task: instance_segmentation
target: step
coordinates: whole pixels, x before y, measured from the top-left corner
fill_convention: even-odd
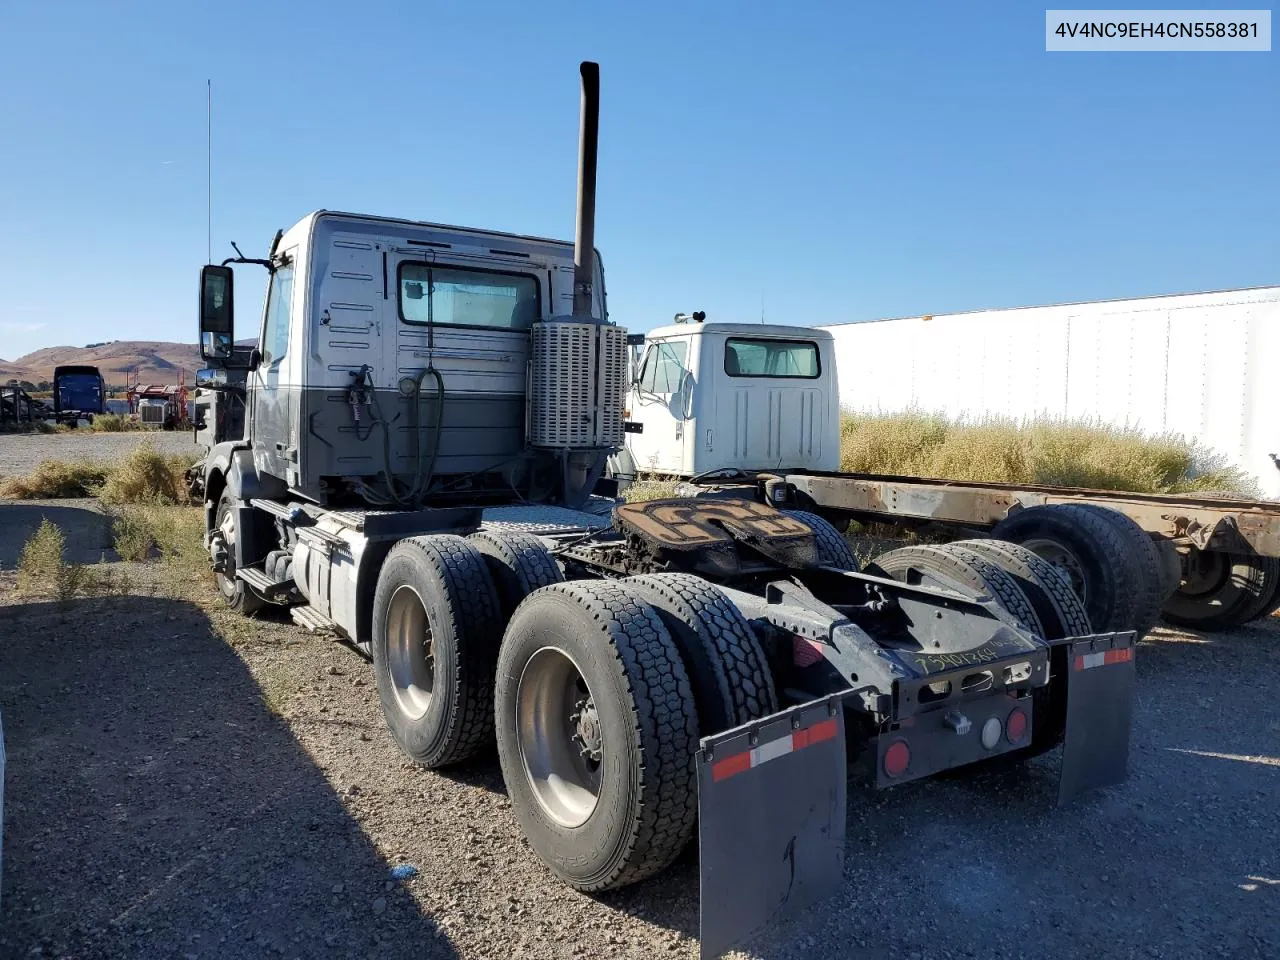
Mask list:
[[[274,599],[289,593],[296,587],[292,579],[284,581],[274,581],[261,570],[254,568],[242,568],[236,570],[236,577],[255,589],[259,593],[267,599]]]
[[[312,632],[321,631],[336,631],[337,625],[327,617],[308,605],[290,607],[290,615],[294,622]]]

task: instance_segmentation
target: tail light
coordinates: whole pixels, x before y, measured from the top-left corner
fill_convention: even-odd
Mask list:
[[[1005,728],[1006,737],[1011,744],[1017,744],[1023,740],[1026,735],[1028,724],[1027,716],[1023,709],[1015,708],[1010,713],[1006,721]]]
[[[905,740],[897,740],[886,749],[883,760],[884,773],[891,778],[902,776],[908,769],[910,762],[910,750]]]

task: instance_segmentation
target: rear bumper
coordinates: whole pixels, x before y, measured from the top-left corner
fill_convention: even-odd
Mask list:
[[[1002,692],[907,717],[874,739],[871,751],[876,761],[874,780],[877,787],[886,788],[1015,751],[1030,744],[1034,720],[1031,696]],[[889,750],[894,750],[895,759],[905,754],[907,758],[905,770],[890,763]],[[1011,738],[1011,718],[1020,717],[1021,729],[1015,738]]]

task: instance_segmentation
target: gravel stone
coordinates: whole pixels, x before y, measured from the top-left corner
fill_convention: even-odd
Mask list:
[[[439,958],[697,957],[698,883],[696,851],[689,851],[657,877],[600,898],[579,895],[553,879],[522,839],[492,753],[436,774],[407,764],[385,732],[375,686],[329,682],[331,666],[350,676],[369,670],[355,650],[307,633],[277,616],[244,621],[221,610],[211,588],[207,601],[170,599],[153,566],[129,565],[133,596],[19,604],[12,572],[0,572],[0,699],[7,749],[0,956],[181,957]],[[1280,765],[1280,721],[1268,680],[1280,674],[1280,619],[1206,635],[1158,627],[1137,649],[1138,687],[1128,781],[1059,810],[1054,805],[1057,756],[1052,752],[1017,770],[919,782],[880,792],[850,781],[844,886],[801,920],[778,924],[734,957],[990,957],[1067,960],[1078,957],[1265,958],[1280,956],[1280,820],[1274,812]],[[382,893],[393,864],[416,864],[419,878]],[[193,784],[190,795],[173,789],[175,780]]]

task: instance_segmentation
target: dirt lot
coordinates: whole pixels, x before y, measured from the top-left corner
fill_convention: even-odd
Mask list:
[[[192,432],[139,431],[122,433],[96,433],[86,429],[75,432],[47,434],[0,434],[0,477],[27,474],[45,459],[67,460],[86,459],[95,461],[112,462],[125,457],[138,443],[151,442],[159,452],[197,455],[200,448],[194,446]]]
[[[492,755],[444,776],[405,764],[385,732],[368,668],[355,651],[279,620],[239,621],[218,607],[206,583],[176,584],[154,565],[128,565],[133,584],[127,596],[19,604],[12,573],[0,573],[0,701],[8,747],[0,956],[149,957],[695,957],[698,873],[690,853],[670,873],[619,894],[594,900],[556,884],[521,839]],[[763,957],[1052,957],[1280,957],[1280,714],[1266,680],[1280,673],[1280,623],[1203,637],[1161,630],[1141,646],[1130,781],[1056,811],[1052,756],[1016,773],[931,781],[879,793],[851,784],[845,887],[805,923],[781,927],[748,954]],[[393,881],[392,866],[416,866],[416,877]],[[0,540],[10,508],[0,504]]]

